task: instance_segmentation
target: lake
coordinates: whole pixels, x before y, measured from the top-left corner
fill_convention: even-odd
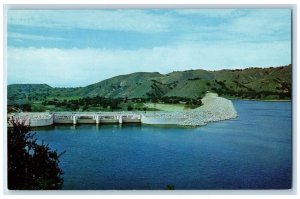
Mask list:
[[[292,125],[291,102],[265,102],[237,100],[233,102],[239,116],[236,119],[211,123],[205,126],[194,128],[186,128],[174,126],[165,127],[135,124],[127,125],[102,125],[98,127],[94,125],[80,125],[76,126],[68,125],[37,129],[36,137],[45,141],[52,149],[56,149],[61,152],[67,150],[61,157],[60,167],[64,170],[64,189],[97,190],[116,189],[120,190],[131,189],[146,190],[165,189],[167,185],[172,185],[177,189],[267,189],[286,189],[291,187],[292,171]]]

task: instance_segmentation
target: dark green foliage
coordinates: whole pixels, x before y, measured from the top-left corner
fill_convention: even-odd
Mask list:
[[[110,103],[110,107],[111,111],[113,111],[121,108],[117,105],[119,105],[118,101],[113,101]]]
[[[64,108],[64,110],[73,111],[78,111],[82,105],[82,110],[87,110],[90,106],[106,108],[108,107],[112,110],[120,109],[119,105],[120,103],[126,101],[127,103],[127,98],[123,99],[122,98],[114,99],[106,98],[98,96],[94,97],[88,97],[71,100],[46,100],[41,103],[44,105],[55,105],[53,106]]]
[[[158,98],[154,97],[151,99],[152,104],[153,103],[158,103],[159,102]]]
[[[192,81],[195,80],[199,80],[201,78],[197,77],[195,78],[191,78],[187,79]]]
[[[127,108],[128,111],[132,111],[133,109],[133,108],[130,104]]]
[[[175,190],[175,186],[171,184],[168,184],[165,189],[168,190]]]
[[[160,97],[160,101],[161,103],[172,104],[176,104],[183,103],[189,105],[196,105],[201,106],[202,104],[201,98],[196,99],[184,97],[170,96],[165,96],[161,98]]]
[[[24,123],[26,121],[22,121],[12,120],[13,128],[8,128],[7,132],[8,144],[8,189],[13,190],[48,190],[61,189],[63,184],[62,171],[59,167],[59,158],[62,154],[58,154],[57,151],[52,151],[49,146],[43,143],[38,144],[36,139],[34,139],[34,135],[30,131],[30,126]]]
[[[191,99],[185,103],[187,104],[185,105],[189,105],[200,106],[202,105],[202,103],[201,99]]]
[[[25,104],[20,104],[8,105],[8,107],[13,108],[19,111],[28,112],[32,111],[32,107],[31,104],[27,103]]]

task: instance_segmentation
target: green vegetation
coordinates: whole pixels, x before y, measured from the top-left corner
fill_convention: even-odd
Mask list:
[[[23,104],[14,104],[8,105],[8,112],[27,111],[37,112],[50,111],[144,111],[165,110],[169,110],[173,109],[178,110],[178,108],[181,110],[185,108],[192,108],[197,107],[201,105],[201,99],[194,99],[179,97],[148,98],[150,99],[138,98],[131,99],[125,98],[106,98],[98,96],[94,97],[88,97],[76,99],[66,100],[51,99],[40,102],[36,102]]]
[[[152,110],[156,110],[171,111],[179,111],[184,110],[190,108],[183,104],[171,104],[155,103],[145,103],[145,105],[148,109]]]
[[[169,184],[164,188],[167,190],[175,190],[175,186],[173,184]]]
[[[8,189],[13,190],[48,190],[61,189],[63,184],[62,171],[58,166],[59,158],[62,154],[58,154],[57,151],[52,151],[49,146],[43,143],[38,144],[34,136],[30,131],[30,126],[24,123],[26,121],[18,121],[12,120],[13,127],[7,129],[8,147]]]
[[[20,110],[43,111],[47,110],[51,111],[72,110],[93,111],[136,110],[154,110],[144,105],[146,103],[183,104],[192,108],[201,105],[201,98],[205,95],[207,91],[215,92],[222,96],[229,98],[267,100],[290,100],[292,91],[292,65],[287,66],[264,68],[253,68],[230,70],[211,71],[199,70],[177,71],[164,75],[157,73],[152,73],[140,72],[127,75],[117,76],[85,87],[71,88],[53,88],[44,84],[14,84],[8,86],[8,99],[9,111]]]

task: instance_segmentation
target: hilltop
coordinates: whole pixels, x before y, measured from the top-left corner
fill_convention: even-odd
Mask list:
[[[85,87],[69,88],[54,88],[46,84],[16,84],[8,85],[8,105],[21,104],[25,104],[44,103],[44,105],[50,105],[62,102],[66,107],[68,103],[73,100],[75,104],[95,102],[96,101],[105,101],[107,106],[111,106],[108,101],[114,99],[130,99],[134,100],[138,99],[138,102],[152,101],[156,101],[160,99],[167,103],[179,103],[180,100],[186,102],[190,100],[191,105],[198,102],[192,101],[201,99],[208,91],[217,93],[221,96],[226,98],[268,100],[291,100],[292,78],[292,65],[264,68],[253,68],[230,70],[208,71],[199,69],[199,70],[176,71],[166,74],[161,74],[157,72],[138,72],[130,74],[117,76],[113,77]],[[55,102],[48,104],[49,100],[55,100]]]
[[[70,98],[103,96],[101,97],[116,98],[122,97],[135,98],[145,98],[169,96],[176,96],[192,98],[201,97],[207,91],[212,91],[216,92],[221,96],[241,98],[272,99],[290,99],[292,70],[292,65],[287,66],[266,68],[254,68],[231,70],[210,71],[200,70],[175,71],[167,74],[140,72],[113,77],[85,87],[71,88],[54,88],[45,84],[13,84],[8,86],[8,99],[13,101],[26,99],[28,100],[45,98],[49,97]]]

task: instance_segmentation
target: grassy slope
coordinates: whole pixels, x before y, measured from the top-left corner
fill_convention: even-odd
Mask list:
[[[118,76],[84,87],[74,88],[53,88],[45,84],[16,84],[8,86],[8,103],[40,102],[46,99],[56,98],[59,99],[74,99],[84,97],[88,97],[101,96],[111,98],[125,97],[132,98],[141,98],[171,96],[177,96],[193,98],[202,97],[206,91],[216,91],[222,96],[230,97],[232,93],[246,93],[250,91],[258,93],[263,91],[285,93],[290,92],[291,86],[292,67],[290,65],[285,67],[265,68],[253,68],[241,70],[229,70],[211,71],[199,70],[177,71],[164,75],[157,73],[153,73],[139,72],[131,74]],[[277,99],[281,97],[270,94],[263,94],[255,96],[259,99]],[[236,98],[248,98],[237,95]],[[285,99],[290,99],[290,97],[285,97]]]
[[[160,110],[167,111],[181,111],[187,109],[189,109],[183,104],[169,104],[153,103],[145,103],[145,105],[146,107]]]

